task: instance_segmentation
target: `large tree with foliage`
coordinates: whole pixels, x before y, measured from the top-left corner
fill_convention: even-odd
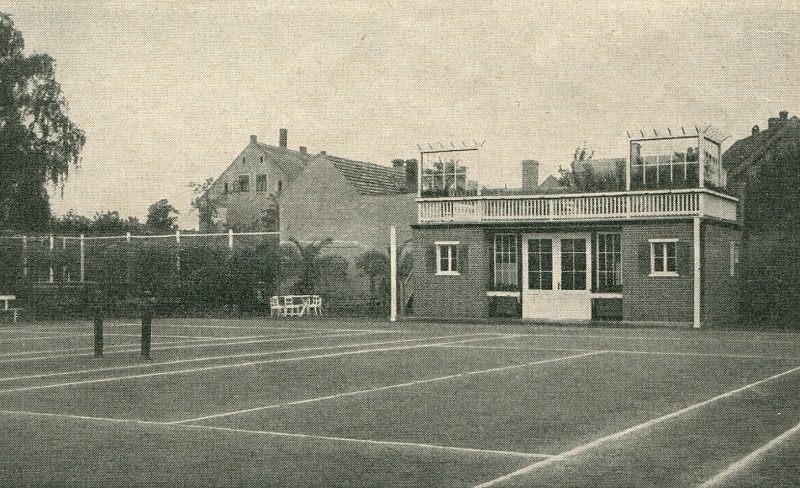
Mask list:
[[[48,182],[62,189],[71,165],[77,166],[86,135],[65,115],[67,103],[54,76],[54,60],[46,54],[24,55],[24,39],[8,14],[0,13],[0,229],[33,230],[45,230],[49,222],[50,210],[47,189]]]
[[[149,206],[146,225],[149,230],[156,233],[165,233],[177,231],[178,210],[169,203],[167,199],[161,199]]]

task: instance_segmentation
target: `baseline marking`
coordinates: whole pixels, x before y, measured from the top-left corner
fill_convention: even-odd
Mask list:
[[[529,473],[537,469],[575,456],[611,441],[617,440],[632,433],[649,428],[655,425],[697,409],[716,401],[732,396],[761,384],[795,372],[800,370],[800,366],[791,369],[716,396],[706,400],[689,406],[677,411],[661,416],[612,434],[597,439],[564,452],[484,483],[475,486],[474,488],[482,488],[489,487],[518,476]]]
[[[579,358],[603,353],[606,351],[593,351],[586,353],[556,358],[552,358],[533,362],[459,373],[433,378],[412,381],[367,389],[348,392],[301,400],[257,407],[187,419],[169,422],[171,424],[181,424],[259,411],[323,401],[333,399],[401,388],[424,384],[444,381],[463,377],[522,368],[543,364]]]
[[[784,442],[790,437],[800,431],[800,422],[793,427],[743,458],[730,465],[725,469],[714,476],[705,482],[698,486],[698,488],[708,488],[719,484],[728,478],[738,473],[752,464],[765,454],[766,452]]]
[[[440,450],[471,454],[481,454],[500,455],[514,457],[539,458],[546,458],[552,455],[546,454],[472,448],[394,441],[385,441],[337,437],[295,433],[252,430],[212,426],[185,424],[174,424],[151,421],[121,419],[65,414],[23,411],[0,410],[0,415],[19,416],[26,416],[58,418],[109,423],[122,423],[189,430],[219,431],[224,432],[317,440],[322,440],[351,443],[416,449],[429,450]]]
[[[222,369],[253,366],[263,364],[297,361],[315,359],[320,359],[350,355],[428,347],[430,344],[421,344],[417,345],[405,346],[391,348],[379,348],[323,354],[299,357],[274,359],[221,365],[207,366],[181,370],[157,372],[116,377],[74,381],[62,383],[11,388],[0,390],[0,393],[10,393],[46,389],[95,383],[100,383],[150,377],[185,374]],[[429,338],[434,340],[458,337],[465,337],[461,335]],[[425,340],[423,339],[410,339],[404,342],[415,340]],[[467,340],[484,340],[480,338]],[[505,337],[501,336],[497,339]]]

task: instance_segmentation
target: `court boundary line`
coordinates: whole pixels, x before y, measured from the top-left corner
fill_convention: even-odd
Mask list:
[[[794,426],[747,455],[744,457],[729,465],[724,469],[698,486],[698,488],[709,488],[717,485],[751,466],[769,451],[800,431],[800,422]]]
[[[417,344],[419,345],[404,346],[392,348],[377,348],[298,357],[273,359],[258,361],[209,366],[188,369],[169,371],[164,371],[133,375],[83,380],[54,384],[29,386],[0,389],[0,394],[12,393],[82,385],[86,384],[103,383],[133,379],[193,373],[204,371],[241,367],[256,366],[254,365],[328,358],[350,355],[428,347],[430,344]],[[434,340],[466,336],[462,334],[460,335],[418,339],[410,339],[406,341],[430,339]],[[474,335],[466,335],[472,338],[466,340],[483,340],[484,338],[474,338]],[[497,339],[505,337],[501,336]]]
[[[241,345],[272,342],[286,342],[294,340],[302,340],[331,337],[349,337],[372,334],[374,332],[354,332],[345,334],[325,335],[316,334],[305,336],[280,336],[276,337],[266,336],[255,336],[217,340],[197,340],[201,342],[173,341],[155,345],[157,350],[168,350],[177,349]],[[0,364],[6,363],[78,357],[93,356],[93,353],[72,355],[68,354],[26,357],[0,358]],[[140,351],[140,347],[132,347],[137,343],[117,345],[113,351],[106,352],[123,353]],[[93,351],[92,347],[86,347],[60,351]]]
[[[786,360],[793,361],[800,360],[800,357],[794,356],[787,356],[747,355],[707,353],[684,351],[655,351],[604,349],[607,353],[648,355],[677,356],[698,357],[714,357],[738,359],[753,359]],[[439,347],[446,348],[487,349],[497,349],[527,351],[590,351],[595,349],[573,348],[546,348],[534,347],[530,348],[506,346],[456,345],[449,346],[445,345]]]
[[[28,379],[36,379],[75,374],[75,375],[109,371],[116,371],[120,370],[164,366],[192,362],[196,362],[238,358],[243,357],[251,357],[293,353],[300,352],[306,352],[314,350],[320,350],[350,347],[358,347],[362,344],[341,344],[297,349],[289,349],[274,351],[255,352],[214,356],[207,356],[195,358],[178,359],[174,360],[157,362],[158,361],[100,368],[55,372],[6,377],[0,377],[0,382],[17,381]],[[354,337],[368,335],[367,333],[352,333],[324,336],[314,336],[314,338],[325,338]],[[384,341],[376,343],[368,343],[368,345],[388,344],[398,342],[396,341]],[[221,346],[228,346],[226,343]]]
[[[769,381],[800,371],[800,365],[793,368],[729,391],[670,413],[649,420],[620,431],[601,437],[590,442],[580,445],[556,455],[496,478],[474,486],[473,488],[484,488],[492,486],[518,476],[529,473],[539,468],[574,457],[584,452],[614,440],[620,439],[630,434],[647,429],[665,421],[695,410],[714,402],[737,394]]]
[[[248,413],[272,409],[288,407],[334,399],[395,389],[443,381],[476,375],[529,367],[537,365],[580,358],[604,353],[606,351],[595,351],[582,354],[552,358],[519,364],[510,365],[480,370],[463,372],[437,377],[418,380],[347,392],[300,400],[243,409],[170,422],[172,424],[184,424]]]
[[[0,415],[44,417],[107,423],[129,424],[186,430],[195,430],[224,432],[254,435],[259,435],[329,441],[406,448],[428,450],[439,450],[472,454],[498,455],[512,457],[539,458],[546,458],[553,455],[548,454],[474,448],[399,441],[387,441],[367,439],[363,439],[285,432],[243,429],[207,425],[185,424],[174,424],[162,422],[132,419],[125,419],[42,412],[11,410],[0,410]]]
[[[691,334],[699,334],[695,331],[691,332],[687,330],[687,334],[685,337],[677,336],[652,336],[654,337],[641,336],[608,335],[608,336],[592,334],[556,334],[534,333],[519,333],[518,336],[539,337],[555,337],[578,338],[607,339],[651,340],[687,341],[690,342],[741,342],[751,344],[769,345],[776,344],[781,344],[796,345],[797,341],[781,340],[773,340],[759,341],[743,339],[730,339],[705,336],[696,336]]]

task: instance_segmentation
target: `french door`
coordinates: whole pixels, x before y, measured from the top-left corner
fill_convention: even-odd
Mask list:
[[[591,239],[589,233],[567,233],[563,234],[523,234],[522,258],[523,278],[523,293],[522,312],[523,318],[554,320],[587,320],[591,318]]]

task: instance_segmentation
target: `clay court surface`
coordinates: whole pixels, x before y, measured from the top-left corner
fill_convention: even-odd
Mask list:
[[[232,320],[156,318],[153,322],[152,361],[139,358],[140,324],[133,320],[105,321],[105,357],[93,357],[91,321],[4,324],[0,333],[0,486],[288,486],[797,486],[800,480],[800,334],[741,331],[547,326],[531,324],[442,324],[335,319],[264,319]]]

